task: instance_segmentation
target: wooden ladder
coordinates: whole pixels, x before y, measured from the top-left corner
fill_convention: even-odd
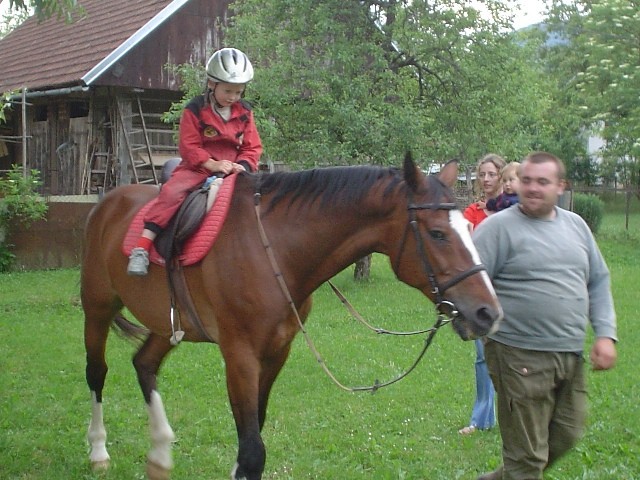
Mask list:
[[[107,152],[98,152],[94,151],[91,156],[89,173],[87,179],[87,184],[83,186],[83,190],[88,194],[93,193],[100,193],[100,189],[102,188],[103,192],[106,191],[112,187],[111,183],[115,180],[112,176],[113,158],[112,152],[109,148]]]
[[[141,128],[135,129],[126,127],[131,124],[125,122],[126,119],[120,107],[120,103],[116,102],[119,119],[122,127],[124,142],[128,152],[132,169],[133,176],[136,183],[151,183],[158,185],[158,177],[150,143],[140,97],[136,94],[136,100],[137,112],[132,114],[130,118],[139,117]],[[138,168],[150,166],[152,177],[141,181]],[[131,139],[131,135],[143,132],[144,143],[140,145],[133,145]],[[133,153],[141,152],[145,152],[146,158],[137,160]]]

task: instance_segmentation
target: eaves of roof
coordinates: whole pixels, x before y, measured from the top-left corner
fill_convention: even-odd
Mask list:
[[[26,88],[30,90],[41,90],[78,85],[84,86],[92,84],[111,66],[131,50],[189,0],[87,0],[80,2],[84,12],[76,17],[71,24],[55,18],[39,23],[36,18],[31,18],[0,41],[0,91],[8,91]]]

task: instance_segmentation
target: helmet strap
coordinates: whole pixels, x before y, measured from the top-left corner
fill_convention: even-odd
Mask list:
[[[214,83],[214,87],[213,89],[209,87],[209,84],[207,84],[207,88],[206,99],[207,103],[214,105],[214,106],[219,108],[223,108],[223,106],[217,102],[215,95],[215,88],[218,84],[219,83]]]

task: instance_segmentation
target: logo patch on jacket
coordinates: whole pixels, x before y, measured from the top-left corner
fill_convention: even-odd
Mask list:
[[[210,138],[217,136],[218,134],[217,130],[214,127],[208,126],[204,128],[203,134],[204,136]]]

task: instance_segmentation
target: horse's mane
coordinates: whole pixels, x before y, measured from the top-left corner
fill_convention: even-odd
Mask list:
[[[300,200],[300,206],[308,205],[319,199],[319,206],[324,207],[328,205],[352,205],[358,202],[368,194],[372,187],[382,181],[388,181],[383,194],[385,196],[399,185],[403,179],[401,170],[394,168],[387,168],[372,166],[352,166],[348,167],[336,167],[318,168],[296,172],[259,173],[257,181],[259,185],[258,190],[262,195],[273,194],[267,210],[271,209],[282,200],[288,199],[289,206]]]

